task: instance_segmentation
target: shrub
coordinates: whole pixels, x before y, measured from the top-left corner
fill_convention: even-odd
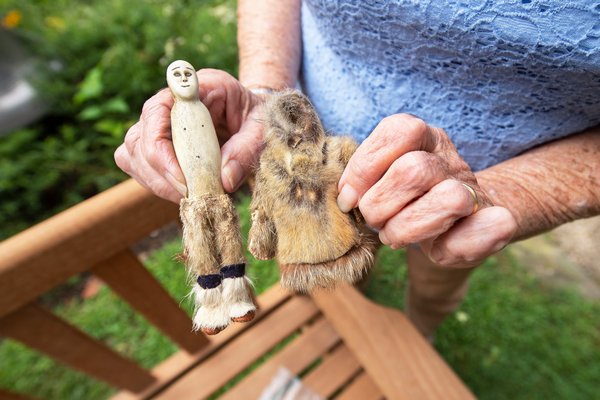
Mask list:
[[[117,0],[66,1],[7,0],[0,7],[0,17],[11,15],[11,30],[39,60],[35,75],[31,77],[40,92],[50,104],[50,110],[44,118],[32,125],[0,139],[0,240],[119,182],[127,177],[114,166],[113,152],[122,141],[126,130],[136,121],[144,101],[165,84],[164,69],[173,59],[184,58],[198,67],[220,68],[235,75],[237,66],[237,49],[235,39],[235,1],[219,2],[215,1]]]

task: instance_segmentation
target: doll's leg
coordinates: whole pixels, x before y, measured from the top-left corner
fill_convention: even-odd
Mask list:
[[[180,206],[180,214],[183,224],[183,231],[184,257],[189,275],[195,279],[192,291],[195,304],[195,310],[193,318],[193,324],[194,330],[200,330],[209,335],[216,334],[225,328],[230,322],[228,308],[224,306],[222,299],[222,279],[219,269],[218,252],[212,218],[212,196],[204,196],[199,198],[183,199]]]
[[[468,286],[468,278],[473,268],[464,269],[441,267],[430,261],[419,248],[410,246],[407,250],[407,257],[409,281],[406,298],[405,311],[407,316],[424,336],[431,339],[437,328],[448,315],[457,309],[467,292]]]
[[[208,275],[199,275],[192,291],[194,295],[195,306],[195,310],[193,318],[193,326],[194,330],[199,330],[208,335],[213,335],[218,333],[228,326],[230,319],[228,313],[228,309],[223,302],[222,297],[222,279],[220,274],[210,274]]]
[[[224,194],[215,198],[213,223],[218,251],[221,256],[220,265],[220,274],[222,278],[222,301],[228,308],[228,315],[234,322],[247,322],[253,319],[256,309],[253,297],[252,284],[245,274],[245,259],[238,215],[229,196]]]

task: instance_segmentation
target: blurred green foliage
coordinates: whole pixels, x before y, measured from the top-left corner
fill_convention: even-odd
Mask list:
[[[188,60],[198,68],[219,68],[236,75],[237,55],[234,1],[98,0],[83,1],[63,0],[5,0],[0,5],[0,18],[12,11],[22,15],[19,23],[11,30],[40,62],[31,78],[51,106],[49,114],[33,125],[0,138],[0,240],[50,216],[126,178],[114,164],[113,153],[127,130],[137,119],[144,101],[165,85],[164,69],[172,61],[179,58]]]

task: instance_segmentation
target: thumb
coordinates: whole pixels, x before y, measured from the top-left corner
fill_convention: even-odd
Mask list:
[[[224,189],[228,192],[234,192],[242,184],[249,174],[252,169],[257,166],[263,140],[263,129],[262,124],[258,122],[253,111],[242,124],[239,132],[231,136],[229,140],[222,146],[222,171],[221,176]]]
[[[426,143],[431,142],[424,139],[431,137],[429,128],[422,120],[407,114],[397,114],[385,118],[379,123],[368,137],[357,149],[350,159],[340,179],[338,186],[339,193],[337,201],[340,209],[344,212],[348,212],[357,206],[362,196],[385,174],[395,161],[408,152],[427,149]]]

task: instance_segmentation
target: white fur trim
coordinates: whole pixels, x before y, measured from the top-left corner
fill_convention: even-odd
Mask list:
[[[229,314],[230,318],[239,318],[251,311],[255,311],[256,307],[253,302],[252,293],[252,283],[248,277],[244,276],[245,277],[223,279],[222,283],[223,291],[223,302],[229,306]]]
[[[222,329],[229,325],[230,320],[229,313],[229,309],[225,304],[217,307],[199,307],[196,311],[193,320],[193,329],[197,330],[205,328],[218,328]]]
[[[228,325],[230,321],[228,304],[223,301],[222,294],[222,286],[210,289],[203,289],[198,285],[194,285],[193,290],[196,308],[195,306],[193,321],[193,329],[198,330],[204,328],[224,328]]]
[[[194,297],[195,303],[197,307],[206,306],[215,306],[220,304],[222,299],[222,289],[221,285],[211,289],[205,289],[196,284],[195,283],[192,290]]]

